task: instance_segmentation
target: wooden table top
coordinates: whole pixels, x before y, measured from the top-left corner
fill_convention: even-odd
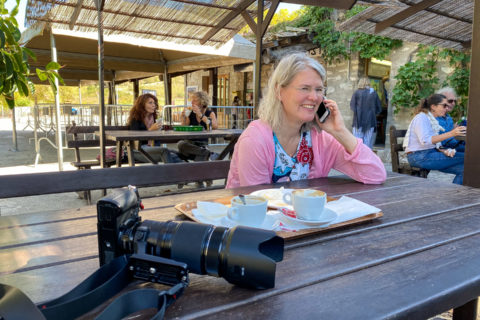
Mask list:
[[[166,131],[162,130],[149,131],[145,130],[109,130],[105,131],[105,135],[108,140],[119,141],[125,141],[156,140],[166,142],[172,141],[173,142],[186,139],[201,139],[227,137],[237,137],[244,131],[241,129],[220,129],[218,130],[190,131],[176,131],[170,130]],[[96,132],[97,136],[100,132]]]
[[[387,181],[382,185],[363,185],[345,177],[331,177],[273,185],[295,188],[318,188],[335,197],[346,195],[380,208],[385,215],[373,221],[318,234],[286,242],[284,260],[277,264],[275,288],[257,291],[237,287],[220,278],[190,274],[191,281],[183,296],[167,309],[166,318],[244,319],[360,319],[387,318],[424,319],[464,304],[480,296],[480,190],[462,186],[403,175],[389,173]],[[99,267],[96,231],[96,207],[91,206],[79,209],[0,217],[0,282],[16,286],[26,293],[34,302],[43,302],[62,295],[78,284]],[[141,212],[142,218],[152,220],[183,219],[173,207],[179,203],[195,200],[211,200],[270,187],[264,185],[227,190],[215,190],[144,199],[145,210]],[[92,313],[82,318],[91,318]]]

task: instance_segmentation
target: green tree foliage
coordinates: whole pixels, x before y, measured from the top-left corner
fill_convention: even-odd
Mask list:
[[[458,120],[466,114],[466,109],[468,102],[469,74],[468,65],[470,61],[470,55],[466,53],[457,51],[452,49],[442,49],[432,46],[419,45],[414,61],[409,62],[399,68],[398,73],[395,77],[397,82],[393,90],[392,104],[395,106],[395,114],[404,109],[412,109],[419,105],[420,100],[427,97],[435,92],[440,87],[448,86],[453,88],[457,93],[459,101],[458,105],[450,114],[454,120]],[[446,77],[445,81],[439,86],[440,80],[438,76],[438,60],[446,60],[454,71]]]
[[[14,108],[15,104],[15,92],[17,92],[22,96],[28,96],[34,88],[29,78],[30,72],[30,67],[28,61],[29,57],[35,60],[35,55],[29,49],[22,47],[19,43],[21,36],[15,16],[18,12],[18,7],[20,0],[16,0],[16,5],[10,12],[5,6],[5,0],[0,0],[0,95],[5,101],[9,108]],[[53,90],[57,89],[51,81],[55,77],[62,81],[58,74],[55,70],[61,67],[57,64],[52,62],[47,65],[46,70],[37,70],[40,80],[47,80],[51,83]]]
[[[355,32],[340,32],[335,29],[335,22],[333,18],[334,10],[330,8],[318,7],[313,7],[303,7],[301,14],[296,23],[297,27],[309,27],[317,34],[312,41],[319,46],[321,50],[321,55],[328,65],[335,62],[339,62],[344,59],[348,59],[352,53],[358,52],[361,57],[366,59],[374,57],[378,59],[384,59],[390,54],[391,50],[402,46],[402,41],[379,36]],[[361,6],[354,6],[352,9],[346,12],[344,18],[348,18],[364,10],[367,7]]]

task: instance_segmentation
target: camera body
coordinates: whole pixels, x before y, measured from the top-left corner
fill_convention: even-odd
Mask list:
[[[274,288],[276,263],[283,259],[284,240],[271,231],[239,226],[230,229],[222,227],[186,221],[169,221],[163,222],[147,220],[142,221],[139,215],[141,203],[136,187],[117,189],[97,202],[98,240],[100,265],[106,264],[118,256],[135,254],[134,258],[137,266],[141,267],[137,276],[134,271],[134,277],[160,283],[159,279],[170,279],[162,283],[172,284],[184,274],[182,268],[198,274],[206,274],[224,278],[229,282],[240,286],[258,289]],[[150,270],[149,264],[154,264],[155,276],[145,275],[145,270]],[[138,263],[143,258],[144,263]],[[154,257],[164,258],[159,260]]]

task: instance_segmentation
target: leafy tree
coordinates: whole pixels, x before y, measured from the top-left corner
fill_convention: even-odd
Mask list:
[[[14,93],[17,92],[22,96],[28,96],[31,91],[34,91],[34,87],[29,79],[30,71],[30,67],[28,61],[29,57],[35,60],[35,56],[33,52],[27,48],[21,46],[19,42],[21,35],[15,16],[18,12],[18,8],[20,0],[16,0],[16,4],[10,12],[5,6],[5,0],[0,0],[0,95],[5,101],[9,108],[14,108],[15,104],[15,97]],[[37,69],[37,73],[40,79],[49,81],[54,91],[57,89],[53,81],[57,77],[62,84],[63,81],[56,71],[61,66],[54,62],[51,62],[47,65],[45,70]]]

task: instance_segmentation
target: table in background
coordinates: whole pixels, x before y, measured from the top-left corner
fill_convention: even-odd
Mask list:
[[[155,220],[184,219],[174,208],[175,204],[195,200],[211,200],[270,187],[318,188],[335,197],[347,195],[380,208],[385,215],[373,221],[293,240],[286,242],[284,260],[277,264],[276,285],[273,289],[259,291],[244,289],[231,285],[221,278],[191,274],[191,282],[183,296],[167,309],[166,318],[244,319],[368,319],[387,318],[424,319],[454,308],[471,316],[480,292],[480,190],[462,186],[397,174],[390,172],[384,185],[363,185],[343,176],[299,181],[292,183],[257,186],[225,190],[200,191],[144,200],[145,210],[141,211],[141,218]],[[18,287],[36,302],[49,300],[67,292],[98,268],[96,225],[96,207],[91,207],[56,212],[0,217],[0,282]],[[136,287],[155,285],[140,283]],[[83,319],[92,318],[90,314]]]
[[[127,147],[128,160],[130,166],[135,166],[135,161],[133,155],[133,149],[136,141],[154,140],[160,143],[174,143],[183,140],[190,140],[214,138],[224,138],[230,141],[223,151],[222,151],[217,159],[220,160],[224,159],[226,155],[233,151],[234,145],[243,131],[242,129],[221,129],[223,130],[195,131],[176,131],[170,130],[166,131],[162,130],[148,131],[126,130],[121,130],[105,131],[106,139],[116,141],[117,148],[116,161],[117,166],[121,167],[122,145]],[[148,153],[144,152],[142,148],[137,148],[151,163],[156,163],[150,156]]]

